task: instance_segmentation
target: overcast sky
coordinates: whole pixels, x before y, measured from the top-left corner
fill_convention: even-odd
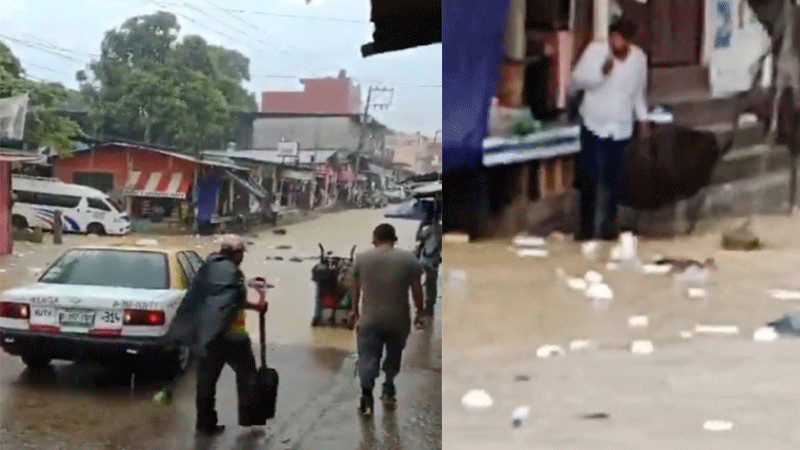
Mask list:
[[[391,106],[387,111],[375,111],[375,116],[392,128],[405,132],[419,131],[432,136],[441,126],[441,44],[364,58],[360,54],[361,45],[370,41],[373,27],[369,20],[370,0],[313,0],[307,5],[305,0],[15,0],[0,0],[0,39],[10,47],[30,76],[60,82],[70,87],[76,88],[75,72],[97,57],[104,34],[109,29],[118,27],[129,17],[165,10],[176,14],[181,28],[180,35],[197,34],[214,44],[236,49],[250,58],[252,80],[247,87],[252,91],[301,89],[298,78],[334,76],[342,69],[365,86],[374,85],[394,87],[395,91]]]

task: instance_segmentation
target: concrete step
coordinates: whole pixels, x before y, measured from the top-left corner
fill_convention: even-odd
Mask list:
[[[788,170],[791,161],[788,149],[784,146],[776,146],[771,148],[763,143],[747,147],[735,148],[722,157],[713,170],[710,181],[710,186],[728,183],[757,176],[763,162],[763,158],[767,158],[766,171],[770,172]]]

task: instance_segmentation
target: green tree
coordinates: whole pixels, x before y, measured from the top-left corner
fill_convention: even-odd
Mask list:
[[[25,127],[24,141],[36,147],[47,147],[61,154],[68,153],[73,149],[72,140],[76,137],[81,135],[82,131],[76,122],[60,114],[56,107],[67,101],[71,92],[59,83],[40,83],[24,78],[24,70],[20,62],[6,45],[0,41],[0,83],[8,95],[29,94],[28,110]]]
[[[186,36],[179,42],[177,35],[180,27],[174,15],[164,12],[127,19],[119,29],[107,31],[101,46],[101,58],[90,65],[92,77],[85,73],[78,73],[81,90],[93,110],[93,121],[99,129],[110,135],[152,143],[176,146],[190,151],[209,146],[219,146],[236,133],[230,114],[234,111],[254,111],[257,107],[254,97],[241,84],[249,79],[249,60],[238,52],[209,44],[201,36]]]

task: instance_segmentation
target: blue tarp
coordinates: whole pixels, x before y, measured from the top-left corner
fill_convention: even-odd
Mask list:
[[[508,0],[443,0],[443,47],[442,52],[443,74],[443,173],[460,169],[480,166],[482,157],[482,144],[488,129],[488,113],[492,96],[496,93],[502,56],[503,35]]]
[[[221,180],[213,177],[203,179],[199,179],[197,183],[195,198],[198,210],[197,215],[198,222],[203,223],[209,223],[217,207],[217,200],[219,191],[221,184]]]

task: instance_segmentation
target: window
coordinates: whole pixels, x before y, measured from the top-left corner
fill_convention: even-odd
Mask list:
[[[91,187],[99,190],[107,194],[113,190],[114,186],[114,178],[112,173],[102,172],[74,172],[73,177],[73,183],[76,184]]]
[[[191,264],[194,271],[196,273],[198,272],[200,267],[202,266],[203,262],[202,258],[195,252],[191,251],[187,253],[189,260],[190,264]]]
[[[187,287],[192,281],[196,272],[193,269],[185,252],[181,252],[177,254],[177,259],[181,268],[182,272],[184,276],[185,284]]]
[[[69,250],[51,266],[39,280],[43,283],[70,285],[122,287],[128,288],[158,290],[169,289],[169,281],[166,255],[158,252],[84,249]]]
[[[111,209],[102,199],[96,198],[88,198],[88,207],[104,211],[111,211]]]
[[[37,204],[56,207],[69,208],[76,208],[80,203],[81,197],[65,195],[61,195],[41,193],[37,193],[36,196]]]
[[[36,195],[34,192],[26,191],[14,191],[17,197],[16,202],[19,203],[36,204]]]

